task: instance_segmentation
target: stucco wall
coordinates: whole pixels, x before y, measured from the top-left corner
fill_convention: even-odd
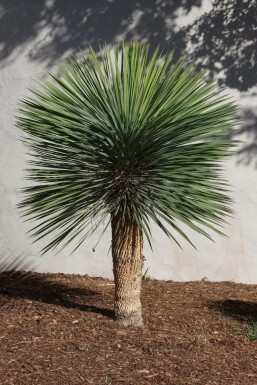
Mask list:
[[[105,40],[110,43],[116,38],[133,38],[151,42],[153,48],[158,44],[167,50],[175,49],[175,56],[185,53],[203,68],[207,68],[211,76],[227,87],[229,92],[238,101],[240,117],[243,121],[236,136],[244,141],[233,158],[226,165],[226,172],[233,189],[235,215],[226,226],[227,240],[214,235],[215,244],[195,234],[190,234],[199,251],[183,242],[184,250],[180,250],[158,230],[154,230],[153,254],[146,245],[144,253],[147,258],[145,268],[149,267],[149,275],[160,279],[187,280],[207,278],[211,280],[228,280],[251,283],[257,283],[257,238],[256,234],[257,202],[257,126],[257,111],[256,30],[256,1],[230,0],[212,2],[208,0],[157,1],[147,0],[130,1],[124,0],[85,1],[75,0],[1,0],[0,5],[0,269],[20,269],[87,274],[112,277],[111,257],[108,253],[110,242],[110,232],[106,234],[94,252],[92,248],[98,236],[89,239],[70,257],[68,249],[56,255],[52,253],[39,257],[39,251],[46,242],[32,244],[26,233],[30,224],[23,223],[17,212],[16,205],[19,200],[19,189],[27,184],[24,175],[27,159],[23,145],[19,140],[20,132],[14,127],[18,100],[27,94],[26,89],[31,86],[34,80],[45,75],[45,69],[51,68],[55,60],[61,61],[65,56],[91,43],[96,49],[98,42]]]

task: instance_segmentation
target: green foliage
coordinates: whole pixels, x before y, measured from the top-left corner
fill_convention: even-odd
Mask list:
[[[149,281],[151,279],[149,273],[150,267],[149,267],[146,269],[145,270],[142,275],[142,281],[145,282]]]
[[[87,50],[79,61],[72,56],[65,66],[58,66],[59,74],[50,73],[50,80],[44,81],[40,88],[32,90],[33,96],[22,102],[17,125],[25,132],[24,140],[32,156],[28,178],[34,183],[23,191],[25,196],[20,206],[24,215],[40,222],[31,230],[33,237],[37,240],[54,231],[54,239],[44,248],[44,252],[62,243],[63,247],[76,238],[78,247],[100,224],[107,223],[111,215],[116,217],[120,225],[136,221],[150,242],[151,236],[149,221],[153,220],[168,236],[176,241],[176,232],[192,243],[178,226],[177,219],[198,232],[210,238],[204,227],[214,230],[221,234],[221,227],[225,216],[231,213],[230,205],[231,201],[227,194],[227,184],[222,178],[220,160],[230,154],[234,144],[231,140],[219,139],[230,133],[235,121],[235,107],[213,82],[207,80],[203,72],[196,72],[193,65],[187,65],[183,59],[171,64],[172,54],[162,56],[157,49],[151,58],[148,52],[150,47],[134,42],[114,46],[111,51],[107,46],[100,47],[99,57],[92,49]],[[92,217],[96,226],[91,226]]]
[[[242,330],[247,339],[252,340],[257,340],[257,322],[252,321],[251,324],[252,325],[245,326],[239,329]]]

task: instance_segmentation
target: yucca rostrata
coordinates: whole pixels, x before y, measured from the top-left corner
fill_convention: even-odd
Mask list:
[[[143,325],[140,295],[143,260],[142,256],[143,234],[150,242],[151,236],[150,221],[155,222],[167,235],[178,243],[175,237],[176,232],[192,243],[181,229],[177,220],[210,238],[203,227],[219,232],[224,217],[231,212],[226,184],[220,176],[220,160],[229,154],[234,142],[223,139],[231,130],[235,123],[235,107],[202,72],[196,72],[194,67],[181,60],[171,64],[172,54],[160,55],[157,50],[150,57],[148,45],[132,42],[110,48],[106,46],[100,47],[98,55],[90,48],[78,59],[70,58],[65,66],[59,66],[58,73],[50,73],[50,81],[44,81],[31,98],[22,101],[18,125],[26,134],[24,139],[32,155],[29,177],[34,183],[24,190],[25,197],[20,206],[25,214],[38,221],[31,234],[38,240],[53,231],[54,238],[42,251],[48,251],[61,243],[64,247],[76,237],[78,247],[97,227],[112,224],[112,250],[115,284],[115,316],[122,324]],[[92,227],[92,217],[96,226]]]

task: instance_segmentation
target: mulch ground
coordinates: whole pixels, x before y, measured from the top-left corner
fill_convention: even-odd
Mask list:
[[[248,340],[241,328],[253,321],[257,321],[257,285],[245,285],[225,282],[221,283],[201,282],[178,283],[149,280],[143,284],[142,295],[145,323],[145,328],[125,328],[116,323],[113,317],[112,306],[114,288],[113,281],[85,276],[54,274],[25,274],[0,273],[0,384],[17,385],[69,385],[86,384],[103,385],[129,384],[188,385],[194,384],[209,385],[239,385],[257,384],[257,341]]]

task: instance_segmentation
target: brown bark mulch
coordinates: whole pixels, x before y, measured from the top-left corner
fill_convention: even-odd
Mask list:
[[[142,298],[145,322],[145,328],[125,328],[116,323],[113,318],[112,305],[114,286],[111,280],[86,276],[56,274],[20,273],[0,273],[0,384],[17,385],[68,385],[89,384],[100,385],[131,384],[148,385],[152,384],[165,385],[224,385],[257,385],[257,341],[248,340],[243,332],[242,327],[252,321],[257,321],[257,285],[247,285],[224,282],[220,283],[202,282],[179,283],[151,280],[144,283],[142,289]]]

